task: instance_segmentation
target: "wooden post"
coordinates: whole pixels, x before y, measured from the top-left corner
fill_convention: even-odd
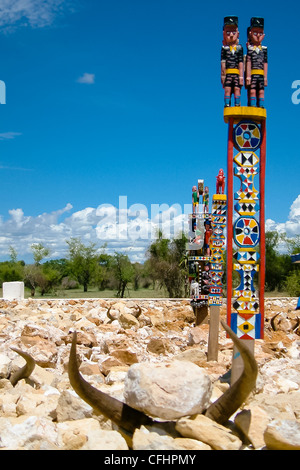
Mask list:
[[[218,342],[219,334],[220,309],[220,307],[216,305],[212,305],[210,308],[209,334],[208,340],[208,344],[207,361],[218,361],[218,354],[219,346]]]
[[[195,324],[197,326],[203,324],[207,324],[208,322],[208,306],[206,305],[202,306],[196,306],[195,309],[195,315],[196,319]]]

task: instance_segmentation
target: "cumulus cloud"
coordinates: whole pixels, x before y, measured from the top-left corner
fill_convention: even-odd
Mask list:
[[[271,219],[266,219],[266,231],[276,231],[280,233],[285,233],[289,237],[293,237],[300,234],[300,194],[293,202],[291,206],[287,221],[282,223],[278,223]]]
[[[81,239],[85,244],[92,242],[101,250],[104,245],[107,253],[112,254],[117,251],[125,253],[129,256],[132,262],[143,262],[149,245],[156,237],[159,229],[167,238],[180,237],[182,232],[188,232],[188,215],[191,211],[191,205],[186,205],[182,208],[178,203],[171,206],[166,204],[152,205],[150,211],[142,204],[134,204],[127,208],[127,198],[120,196],[119,201],[119,208],[107,203],[97,207],[88,207],[81,210],[72,212],[73,206],[69,203],[61,209],[48,213],[43,213],[35,217],[25,214],[21,208],[11,209],[8,214],[9,218],[0,217],[0,259],[4,260],[8,258],[9,247],[13,246],[17,251],[19,259],[23,259],[27,262],[31,262],[32,254],[30,247],[33,243],[41,243],[51,250],[50,258],[61,258],[67,256],[68,248],[66,241],[73,237]],[[300,194],[291,206],[287,222],[278,223],[270,219],[266,220],[266,230],[274,230],[287,233],[288,238],[300,233]]]
[[[288,238],[292,238],[300,234],[300,194],[293,202],[290,209],[287,222],[278,223],[271,219],[267,219],[265,224],[266,228],[266,231],[276,231],[280,234],[285,233]],[[278,246],[278,251],[282,253],[287,253],[287,247],[285,243],[281,241]]]
[[[21,25],[24,26],[30,26],[34,28],[40,28],[51,25],[57,17],[66,11],[74,11],[74,1],[68,0],[43,0],[45,1],[37,0],[0,0],[0,26],[5,29],[12,30],[17,26]]]
[[[6,259],[11,245],[16,249],[20,257],[25,257],[31,253],[30,245],[34,243],[41,243],[50,248],[52,257],[59,255],[62,249],[62,239],[66,239],[66,227],[58,220],[64,213],[72,209],[72,204],[67,204],[64,208],[50,213],[44,213],[36,217],[30,216],[26,216],[21,208],[13,209],[9,211],[9,218],[6,220],[0,219],[0,254],[1,258]]]
[[[77,82],[83,84],[94,84],[95,82],[95,74],[88,73],[84,73],[82,76],[77,79]]]
[[[147,208],[140,204],[135,204],[128,208],[123,206],[118,208],[108,204],[100,206],[96,208],[90,207],[71,213],[72,206],[69,202],[64,208],[48,213],[44,213],[35,217],[26,215],[21,208],[9,210],[9,216],[7,220],[0,219],[0,258],[7,259],[11,244],[16,250],[20,259],[28,260],[32,254],[30,246],[34,243],[41,243],[50,249],[52,259],[66,256],[68,247],[66,241],[72,237],[79,238],[85,243],[94,242],[101,249],[105,243],[107,253],[112,254],[116,251],[126,252],[131,260],[143,262],[145,258],[145,253],[150,244],[156,237],[159,228],[161,229],[166,237],[179,236],[187,227],[187,216],[181,212],[180,207],[163,208],[160,215],[156,211],[148,214]]]

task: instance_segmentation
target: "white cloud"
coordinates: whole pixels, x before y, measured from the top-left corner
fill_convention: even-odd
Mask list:
[[[34,28],[40,28],[51,25],[57,17],[67,10],[74,11],[74,1],[68,0],[0,0],[0,26],[7,30],[11,30],[20,25],[25,26],[30,26]]]
[[[151,242],[156,236],[158,228],[162,229],[165,236],[171,237],[187,228],[187,217],[176,209],[169,208],[162,212],[160,221],[156,213],[148,215],[147,209],[142,205],[132,205],[129,209],[124,208],[120,210],[111,205],[102,205],[97,208],[88,207],[82,210],[67,214],[72,208],[72,204],[67,204],[65,208],[49,213],[44,213],[35,217],[26,215],[21,208],[9,210],[9,219],[0,218],[0,259],[7,259],[10,245],[14,246],[18,254],[18,258],[29,262],[32,254],[30,247],[33,243],[41,243],[50,249],[52,258],[66,256],[68,247],[65,241],[73,237],[79,237],[85,243],[94,242],[100,250],[103,245],[107,243],[107,253],[112,254],[116,251],[121,251],[127,253],[133,261],[144,261],[145,253]]]
[[[276,231],[280,233],[286,233],[288,237],[292,237],[300,234],[300,194],[292,203],[287,221],[282,223],[278,223],[271,219],[266,219],[266,231]]]
[[[58,258],[67,256],[68,248],[66,241],[73,237],[79,237],[85,243],[94,242],[99,249],[106,243],[106,253],[112,254],[116,251],[127,253],[132,261],[144,262],[145,254],[150,244],[156,237],[157,231],[161,229],[167,238],[177,236],[183,231],[188,232],[188,216],[189,210],[183,210],[177,203],[170,207],[162,204],[159,209],[154,204],[149,212],[143,204],[134,204],[128,208],[123,204],[119,204],[121,209],[105,203],[97,208],[90,207],[71,213],[72,206],[69,202],[64,208],[48,213],[43,213],[35,217],[25,214],[21,208],[9,210],[9,217],[5,220],[4,216],[0,217],[0,260],[8,259],[9,249],[11,245],[17,250],[18,258],[30,263],[32,259],[30,246],[34,243],[41,243],[51,250],[50,258]],[[300,194],[291,205],[288,220],[284,223],[278,223],[270,219],[266,220],[266,230],[275,230],[286,233],[290,237],[300,233]]]
[[[83,84],[94,84],[95,82],[95,74],[88,73],[84,73],[82,76],[77,79],[77,82]]]
[[[18,132],[13,132],[9,131],[11,132],[0,133],[0,140],[11,140],[18,136],[19,136],[23,134]]]
[[[62,240],[67,238],[66,228],[59,222],[59,218],[66,212],[72,210],[72,205],[68,204],[62,209],[49,213],[44,213],[36,217],[30,216],[26,216],[21,208],[9,210],[9,219],[4,221],[2,216],[0,223],[0,255],[3,259],[7,259],[10,244],[18,251],[19,259],[28,256],[31,252],[30,247],[32,243],[42,243],[51,250],[51,255],[54,256],[62,249]]]

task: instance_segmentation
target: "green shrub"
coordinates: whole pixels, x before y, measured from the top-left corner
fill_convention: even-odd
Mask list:
[[[286,289],[288,293],[291,297],[299,297],[300,295],[300,272],[298,269],[297,271],[293,271],[286,279]]]

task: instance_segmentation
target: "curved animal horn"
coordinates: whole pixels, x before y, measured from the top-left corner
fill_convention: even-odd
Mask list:
[[[95,412],[103,415],[128,432],[133,434],[136,428],[138,428],[142,425],[150,424],[154,421],[143,413],[102,392],[91,385],[83,378],[79,371],[76,356],[76,344],[77,336],[76,332],[73,332],[72,344],[71,347],[68,368],[69,380],[76,393],[95,410]]]
[[[232,414],[241,406],[255,386],[258,369],[257,364],[253,355],[250,351],[230,328],[224,321],[220,321],[223,327],[229,335],[237,349],[238,349],[242,357],[244,364],[244,370],[239,378],[216,402],[212,403],[205,413],[206,416],[220,424],[226,423]]]
[[[276,316],[277,317],[280,313],[279,311],[278,313],[274,315],[271,319],[270,323],[273,330],[273,331],[277,331],[278,329],[275,323]]]
[[[11,348],[13,351],[17,353],[25,359],[26,363],[23,367],[19,369],[14,373],[12,375],[9,380],[13,386],[15,386],[19,380],[29,377],[33,371],[35,367],[35,361],[32,357],[31,355],[16,348]]]
[[[300,320],[298,316],[296,319],[296,323],[294,327],[292,329],[293,332],[297,333],[297,331],[296,331],[298,328],[300,324]]]
[[[136,310],[133,314],[132,312],[133,315],[136,319],[141,315],[142,311],[141,307],[138,305],[136,306],[137,310],[137,312]]]
[[[111,314],[110,311],[112,307],[113,306],[110,306],[107,311],[107,315],[108,317],[111,322],[117,319],[117,317]]]

